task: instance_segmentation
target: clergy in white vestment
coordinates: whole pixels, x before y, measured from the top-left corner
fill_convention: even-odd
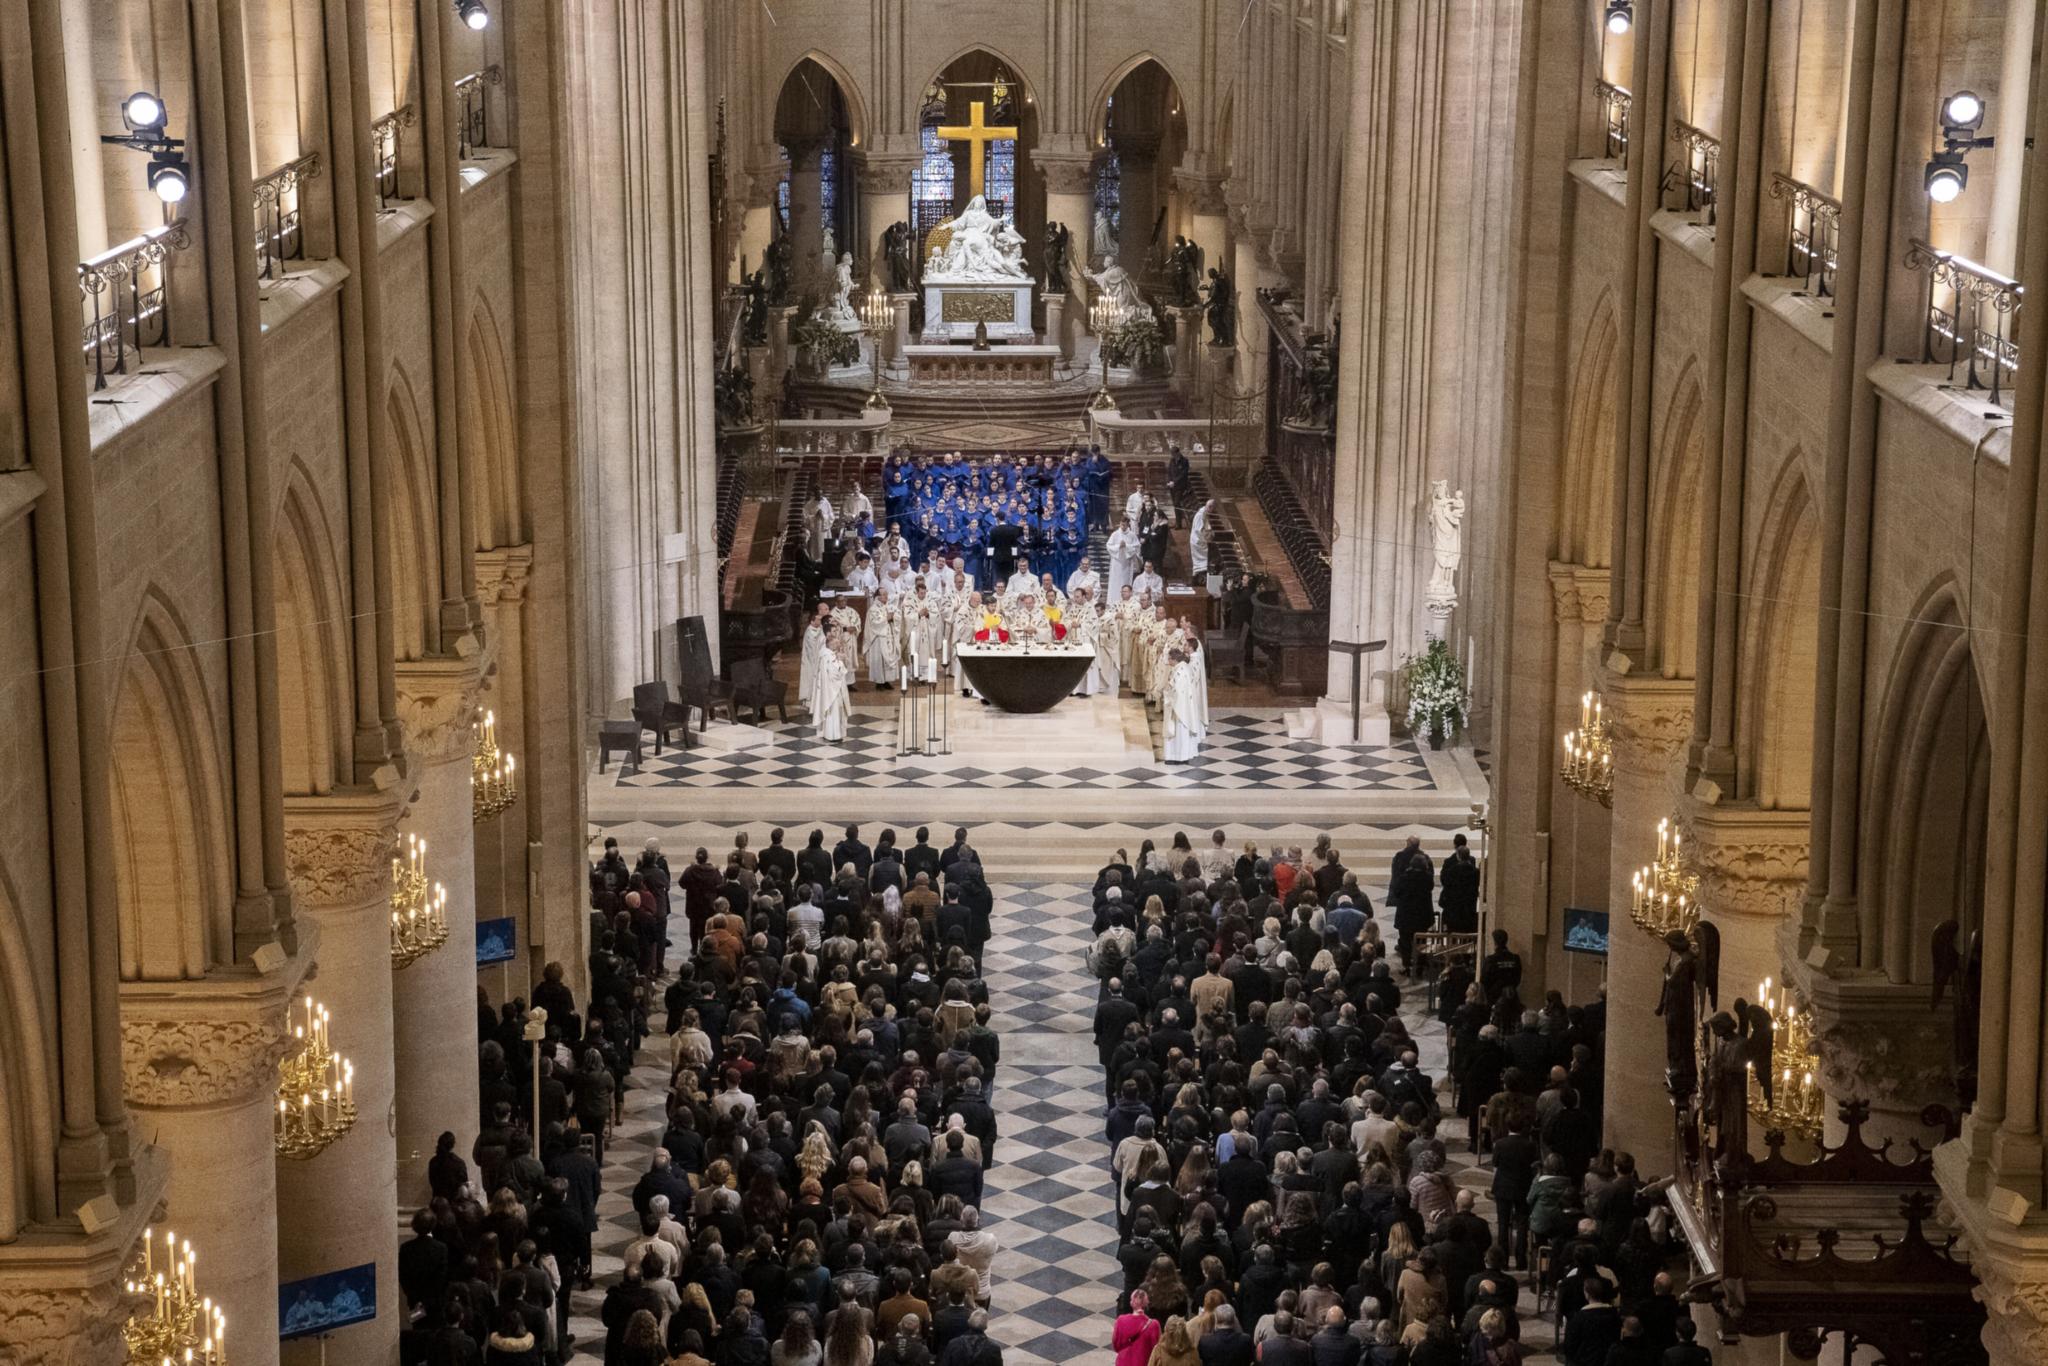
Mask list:
[[[1121,602],[1104,604],[1098,613],[1095,644],[1095,662],[1091,669],[1094,680],[1093,691],[1116,697],[1122,683],[1121,634],[1129,615],[1131,599],[1127,597]]]
[[[901,533],[900,524],[892,522],[888,533],[878,545],[878,554],[885,566],[892,562],[899,566],[907,566],[910,559],[910,551],[907,541]]]
[[[1003,589],[1003,596],[1007,598],[1016,598],[1026,594],[1036,595],[1040,584],[1039,577],[1032,572],[1027,559],[1020,557],[1016,563],[1016,569],[1006,582]]]
[[[1085,589],[1098,608],[1106,608],[1111,602],[1102,596],[1102,584],[1100,574],[1086,560],[1069,576],[1065,590],[1070,599],[1081,589]]]
[[[1133,579],[1133,585],[1138,593],[1149,596],[1155,604],[1163,602],[1165,586],[1163,579],[1150,561],[1145,561],[1142,572]]]
[[[878,689],[886,690],[895,687],[901,671],[901,620],[898,609],[889,590],[883,587],[870,601],[865,620],[864,648],[870,681]]]
[[[1108,537],[1108,550],[1110,562],[1109,590],[1112,599],[1121,599],[1122,589],[1133,584],[1142,563],[1141,542],[1132,519],[1128,519]]]
[[[821,490],[811,507],[811,513],[819,519],[825,527],[830,528],[836,521],[833,503]]]
[[[845,576],[848,593],[873,595],[880,585],[871,557],[865,552],[858,552],[853,570]]]
[[[945,605],[930,594],[927,588],[921,586],[902,607],[903,663],[913,677],[929,682],[935,681],[939,670],[945,662],[951,635]]]
[[[835,651],[829,650],[822,653],[810,708],[819,739],[835,743],[843,741],[846,735],[850,709],[849,688],[851,674]]]
[[[978,592],[969,589],[955,597],[949,619],[953,681],[966,698],[977,696],[966,682],[959,654],[960,647],[974,643],[975,634],[981,629],[986,612],[983,596]]]
[[[1036,591],[1042,605],[1049,609],[1064,606],[1067,595],[1056,585],[1052,574],[1048,572],[1041,575]]]
[[[811,563],[822,565],[825,560],[831,525],[830,518],[814,511],[807,515],[805,525],[804,554]]]
[[[1202,646],[1201,633],[1189,619],[1182,618],[1182,647],[1194,672],[1197,686],[1198,712],[1199,724],[1205,732],[1210,724],[1209,701],[1209,683],[1206,670],[1206,658]]]
[[[1212,498],[1199,507],[1190,521],[1189,536],[1191,575],[1198,583],[1208,574],[1212,533],[1212,520],[1215,504]]]
[[[821,601],[812,620],[808,624],[803,635],[801,647],[798,698],[806,707],[810,707],[819,658],[826,651],[828,634],[830,628],[829,605]]]
[[[1194,667],[1179,649],[1169,650],[1165,663],[1168,676],[1162,695],[1162,726],[1164,737],[1164,759],[1170,763],[1184,763],[1196,758],[1205,737],[1205,727],[1200,718],[1200,705]]]
[[[1147,499],[1146,492],[1140,487],[1132,490],[1127,497],[1125,517],[1133,526],[1137,525]]]
[[[1069,598],[1065,606],[1062,620],[1067,629],[1066,644],[1079,648],[1096,649],[1101,622],[1091,596],[1083,589]],[[1074,695],[1088,697],[1102,690],[1098,669],[1092,664],[1074,689]]]
[[[837,632],[827,640],[839,660],[850,684],[858,673],[859,644],[862,621],[860,613],[851,606],[838,606],[832,610],[831,621]]]
[[[842,501],[841,511],[850,521],[857,522],[864,516],[872,516],[873,508],[871,500],[863,490],[856,487],[848,492]]]

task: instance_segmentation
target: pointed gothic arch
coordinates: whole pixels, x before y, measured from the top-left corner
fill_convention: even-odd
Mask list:
[[[113,712],[113,853],[119,897],[119,950],[123,980],[179,980],[203,976],[213,964],[231,962],[233,902],[232,847],[218,720],[192,638],[169,599],[154,585],[144,593],[125,657]]]
[[[1696,664],[1701,523],[1696,511],[1703,463],[1703,425],[1704,399],[1697,361],[1688,358],[1672,391],[1663,426],[1663,439],[1653,457],[1647,531],[1645,626],[1651,661],[1666,679],[1694,678]]]
[[[462,428],[471,470],[477,550],[523,543],[526,538],[516,419],[502,333],[488,299],[478,293],[472,310],[466,341],[466,363],[470,366],[469,405]]]
[[[291,795],[323,795],[348,771],[352,739],[350,624],[346,583],[333,552],[334,540],[306,466],[295,456],[288,465],[285,493],[273,529],[281,766],[284,792]],[[365,618],[354,624],[354,629],[373,629]]]
[[[1597,298],[1581,339],[1567,410],[1565,438],[1559,469],[1556,556],[1561,561],[1593,568],[1606,568],[1612,560],[1613,504],[1620,380],[1615,370],[1620,342],[1611,288]]]
[[[52,1038],[41,1007],[47,993],[41,983],[19,909],[22,905],[5,865],[0,865],[0,1242],[11,1240],[25,1224],[57,1218],[55,1170],[57,1094],[47,1059]]]
[[[1931,938],[1934,927],[1953,917],[1969,931],[1981,923],[1991,740],[1982,680],[1974,654],[1967,600],[1957,580],[1945,573],[1924,592],[1913,609],[1888,671],[1868,762],[1858,893],[1861,926],[1860,967],[1881,971],[1895,983],[1924,983],[1931,978]]]
[[[391,530],[391,571],[394,652],[399,661],[423,658],[438,627],[438,488],[433,469],[433,450],[422,427],[414,388],[402,369],[394,367],[388,392],[387,415],[394,436],[392,486],[388,491],[387,522]]]
[[[1200,146],[1195,134],[1199,122],[1191,116],[1189,91],[1193,89],[1164,57],[1148,49],[1129,56],[1112,69],[1091,94],[1089,108],[1089,136],[1091,145],[1099,146],[1107,135],[1111,98],[1127,77],[1148,63],[1157,66],[1180,97],[1188,131],[1189,146]]]
[[[1795,810],[1811,808],[1820,595],[1820,533],[1818,512],[1805,476],[1802,456],[1796,449],[1787,456],[1769,498],[1757,544],[1744,579],[1746,590],[1740,606],[1738,793],[1765,809]]]
[[[868,103],[859,85],[845,64],[820,48],[811,48],[796,58],[774,83],[772,89],[781,92],[806,63],[813,63],[824,71],[837,85],[845,107],[850,145],[856,147],[867,146],[871,126]],[[776,106],[770,103],[768,109],[772,122]],[[774,130],[771,125],[767,136],[773,141]]]

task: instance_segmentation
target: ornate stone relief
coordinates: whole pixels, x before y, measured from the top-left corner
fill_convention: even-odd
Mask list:
[[[1768,811],[1739,807],[1697,807],[1681,818],[1694,867],[1701,877],[1701,900],[1716,911],[1773,918],[1788,914],[1795,917],[1808,870],[1810,815],[1804,811]]]
[[[1828,1094],[1865,1099],[1878,1109],[1915,1112],[1931,1104],[1955,1105],[1956,1095],[1951,1077],[1950,1036],[1945,1015],[1931,1020],[1926,1028],[1901,1028],[1895,1011],[1885,1018],[1839,1017],[1829,1021],[1825,1005],[1816,1010],[1816,1019],[1823,1024],[1816,1037],[1821,1077]],[[1921,1000],[1923,988],[1913,992]]]
[[[1037,153],[1032,159],[1044,177],[1048,194],[1078,195],[1091,195],[1094,187],[1094,169],[1092,157],[1059,156]],[[1078,232],[1080,224],[1067,225]]]
[[[2040,1362],[2048,1359],[2048,1279],[2016,1279],[1997,1261],[1981,1255],[1973,1245],[1971,1265],[1979,1280],[1974,1295],[1988,1310],[1983,1339],[1994,1363]],[[2048,1278],[2048,1265],[2040,1268]],[[1975,1241],[1965,1237],[1966,1247]]]
[[[911,189],[914,171],[919,158],[885,157],[870,155],[857,160],[855,164],[857,186],[861,193],[906,193]]]
[[[523,600],[532,570],[532,549],[529,544],[477,552],[476,558],[477,586],[480,603],[484,605],[517,604]]]
[[[48,1366],[120,1366],[125,1354],[119,1331],[131,1307],[117,1277],[102,1283],[74,1289],[31,1289],[0,1283],[0,1361]]]
[[[396,826],[384,829],[338,827],[313,829],[286,829],[287,869],[296,898],[304,904],[319,906],[357,906],[388,892],[389,862],[397,843]]]
[[[1669,680],[1659,677],[1609,676],[1601,687],[1612,723],[1616,765],[1639,773],[1652,774],[1663,771],[1690,738],[1692,725],[1693,687],[1691,680]]]
[[[408,748],[429,763],[443,763],[470,756],[473,742],[472,730],[481,689],[482,662],[475,659],[398,665],[398,709]]]
[[[278,1064],[290,1047],[280,1009],[271,1020],[136,1019],[124,1009],[122,1024],[125,1089],[129,1103],[141,1107],[192,1107],[233,1104],[277,1087]]]
[[[1593,568],[1568,562],[1551,561],[1548,572],[1553,596],[1554,620],[1560,624],[1585,625],[1604,623],[1608,610],[1611,572],[1604,568]]]

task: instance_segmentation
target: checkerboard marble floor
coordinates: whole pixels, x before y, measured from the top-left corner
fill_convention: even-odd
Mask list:
[[[1017,767],[988,770],[967,763],[900,762],[896,753],[898,729],[894,706],[856,706],[843,743],[822,743],[808,722],[770,720],[763,726],[777,743],[755,750],[667,749],[658,757],[648,750],[639,773],[618,773],[617,788],[824,788],[1123,789],[1134,788],[1428,793],[1436,787],[1424,758],[1410,740],[1398,740],[1381,749],[1348,749],[1288,738],[1283,713],[1272,708],[1213,712],[1209,738],[1196,760],[1168,767],[1163,761],[1117,768],[1077,765],[1048,769]],[[1163,750],[1157,714],[1150,716],[1154,756]]]

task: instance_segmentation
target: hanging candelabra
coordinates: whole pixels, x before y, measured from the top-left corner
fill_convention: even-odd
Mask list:
[[[473,724],[475,743],[472,770],[473,798],[473,820],[480,823],[507,811],[518,799],[515,759],[509,751],[502,750],[496,737],[494,712],[487,712],[483,718]]]
[[[1766,978],[1758,986],[1756,1000],[1771,1022],[1771,1093],[1767,1099],[1764,1085],[1755,1077],[1756,1063],[1751,1059],[1748,1105],[1750,1116],[1768,1131],[1773,1129],[1811,1141],[1821,1135],[1825,1110],[1824,1092],[1812,1069],[1814,1052],[1810,1019],[1795,1003],[1791,990]]]
[[[1632,878],[1631,918],[1639,928],[1660,938],[1673,929],[1689,934],[1698,922],[1697,890],[1699,878],[1685,870],[1682,853],[1682,836],[1670,818],[1659,822],[1656,860],[1638,871]]]
[[[405,855],[393,857],[391,950],[395,968],[401,969],[444,944],[449,936],[446,914],[446,890],[439,883],[430,884],[424,868],[426,842],[408,834]]]
[[[121,1328],[129,1364],[140,1366],[175,1363],[179,1366],[226,1366],[223,1312],[196,1289],[195,1253],[189,1240],[180,1240],[168,1229],[164,1235],[165,1249],[157,1253],[153,1229],[145,1228],[138,1259],[130,1263],[124,1281],[126,1292],[137,1300],[137,1307]]]
[[[1597,691],[1589,691],[1582,696],[1581,726],[1563,735],[1564,756],[1560,768],[1561,778],[1570,789],[1607,807],[1612,805],[1613,779],[1613,751],[1609,724],[1604,715],[1604,700]]]
[[[281,1063],[275,1135],[276,1150],[283,1157],[302,1161],[317,1154],[350,1129],[358,1116],[353,1096],[353,1064],[330,1045],[330,1012],[308,995],[303,998],[303,1018],[291,1028],[297,1051]]]

